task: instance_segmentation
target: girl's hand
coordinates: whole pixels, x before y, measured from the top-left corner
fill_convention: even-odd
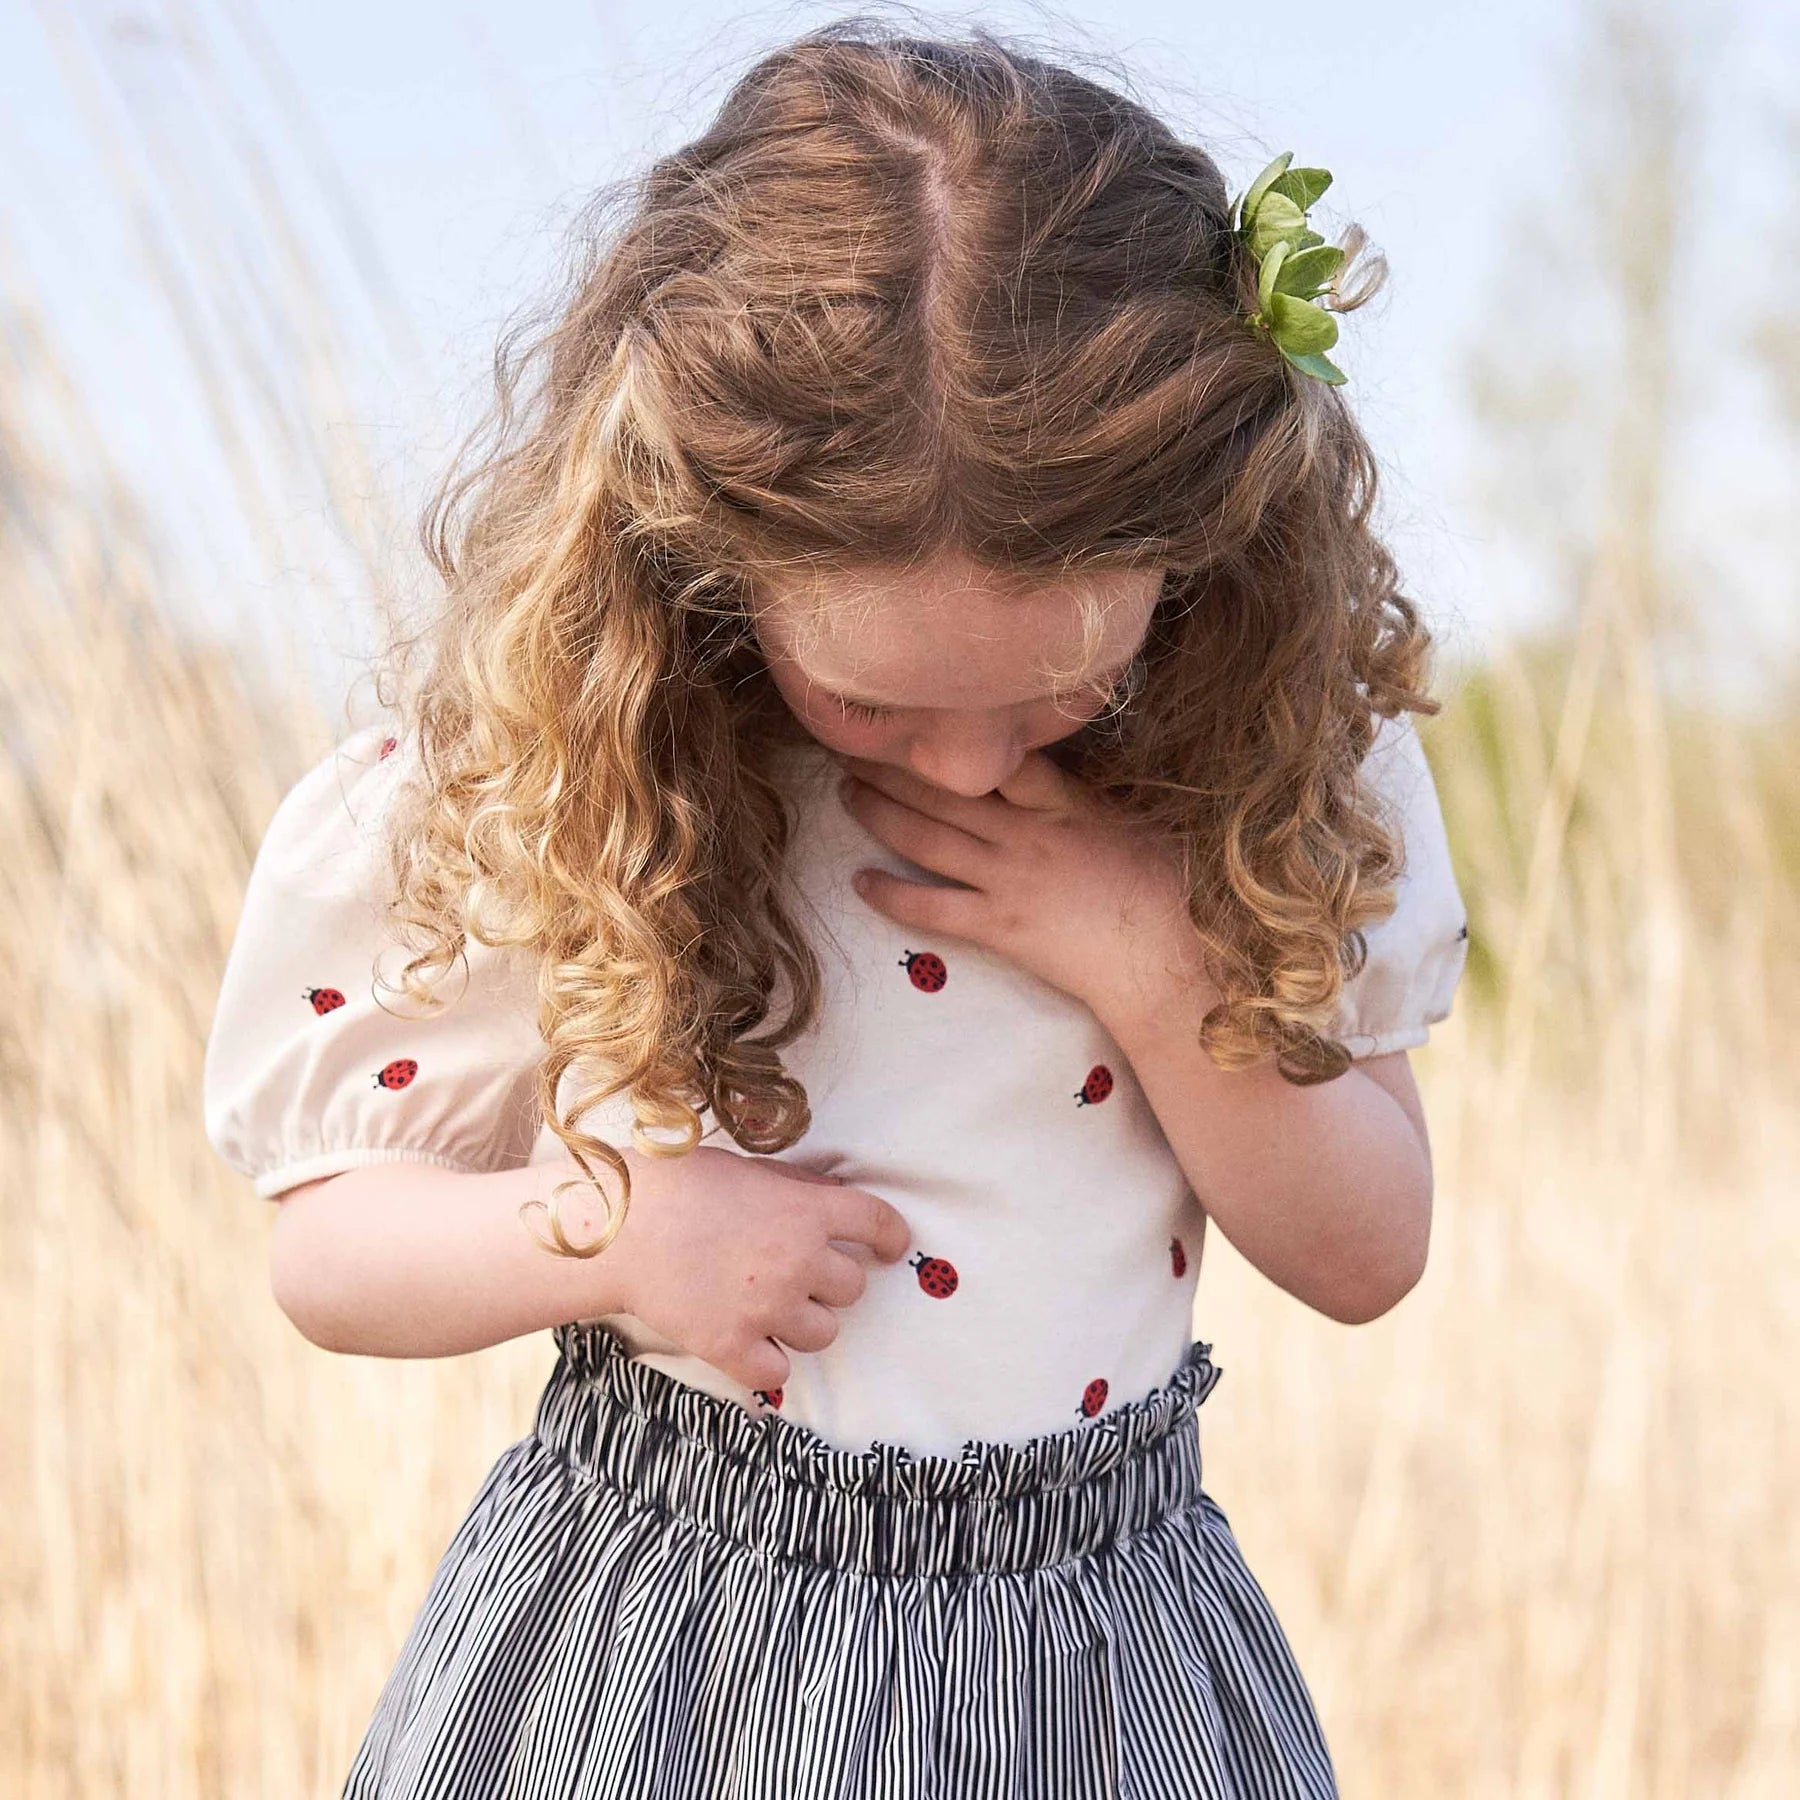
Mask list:
[[[631,1205],[614,1241],[597,1258],[622,1309],[749,1388],[769,1390],[783,1385],[791,1366],[784,1349],[821,1351],[839,1335],[836,1312],[861,1297],[867,1280],[864,1262],[839,1245],[867,1246],[884,1261],[897,1261],[910,1246],[910,1232],[901,1214],[887,1200],[828,1176],[783,1162],[702,1145],[677,1159],[635,1159]]]
[[[963,889],[927,886],[875,868],[858,872],[855,885],[866,901],[889,918],[923,933],[948,934],[978,943],[1086,1003],[1099,1016],[1154,1008],[1172,980],[1199,980],[1199,937],[1187,913],[1185,893],[1172,857],[1090,788],[1040,751],[1033,751],[1010,780],[992,794],[973,799],[938,789],[906,770],[850,757],[840,759],[853,778],[843,802],[871,834],[920,866],[966,884]]]

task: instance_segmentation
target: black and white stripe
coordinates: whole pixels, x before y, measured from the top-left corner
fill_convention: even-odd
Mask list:
[[[1165,1386],[1061,1432],[1016,1445],[970,1442],[959,1457],[913,1457],[899,1445],[844,1452],[776,1413],[761,1417],[639,1362],[603,1325],[559,1327],[559,1356],[530,1435],[501,1454],[444,1556],[353,1763],[344,1800],[1115,1800],[1336,1800],[1336,1778],[1312,1703],[1287,1641],[1220,1508],[1202,1488],[1196,1409],[1220,1376],[1207,1344],[1194,1342]]]

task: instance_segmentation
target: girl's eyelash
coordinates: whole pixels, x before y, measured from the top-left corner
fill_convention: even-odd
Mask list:
[[[839,698],[838,704],[846,716],[860,718],[871,721],[878,720],[890,716],[893,709],[889,708],[870,706],[862,703]]]
[[[1086,696],[1098,695],[1104,705],[1112,703],[1119,695],[1125,684],[1123,675],[1116,675],[1111,678],[1090,684],[1088,688],[1076,690],[1065,696],[1053,696],[1061,704],[1070,704]],[[836,696],[840,709],[846,716],[872,722],[891,717],[895,709],[887,707],[877,707]]]

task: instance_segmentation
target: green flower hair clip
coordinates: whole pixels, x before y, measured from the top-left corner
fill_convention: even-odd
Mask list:
[[[1258,274],[1258,310],[1248,316],[1250,325],[1266,332],[1286,360],[1303,373],[1336,386],[1348,379],[1323,353],[1337,343],[1338,325],[1331,313],[1312,302],[1329,288],[1346,255],[1344,249],[1328,244],[1307,225],[1307,211],[1332,183],[1331,172],[1318,168],[1291,168],[1291,150],[1270,161],[1234,205],[1234,227],[1256,262]]]

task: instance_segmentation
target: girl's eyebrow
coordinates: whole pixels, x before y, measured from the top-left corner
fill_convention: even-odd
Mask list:
[[[806,678],[810,684],[831,698],[869,707],[902,709],[894,702],[878,699],[846,689],[835,689],[808,674]],[[1080,688],[1122,673],[1140,652],[1135,650],[1114,663],[1095,671],[1073,687],[1065,689],[1053,689],[1051,693],[1038,698],[1055,698],[1059,693],[1076,691]]]

